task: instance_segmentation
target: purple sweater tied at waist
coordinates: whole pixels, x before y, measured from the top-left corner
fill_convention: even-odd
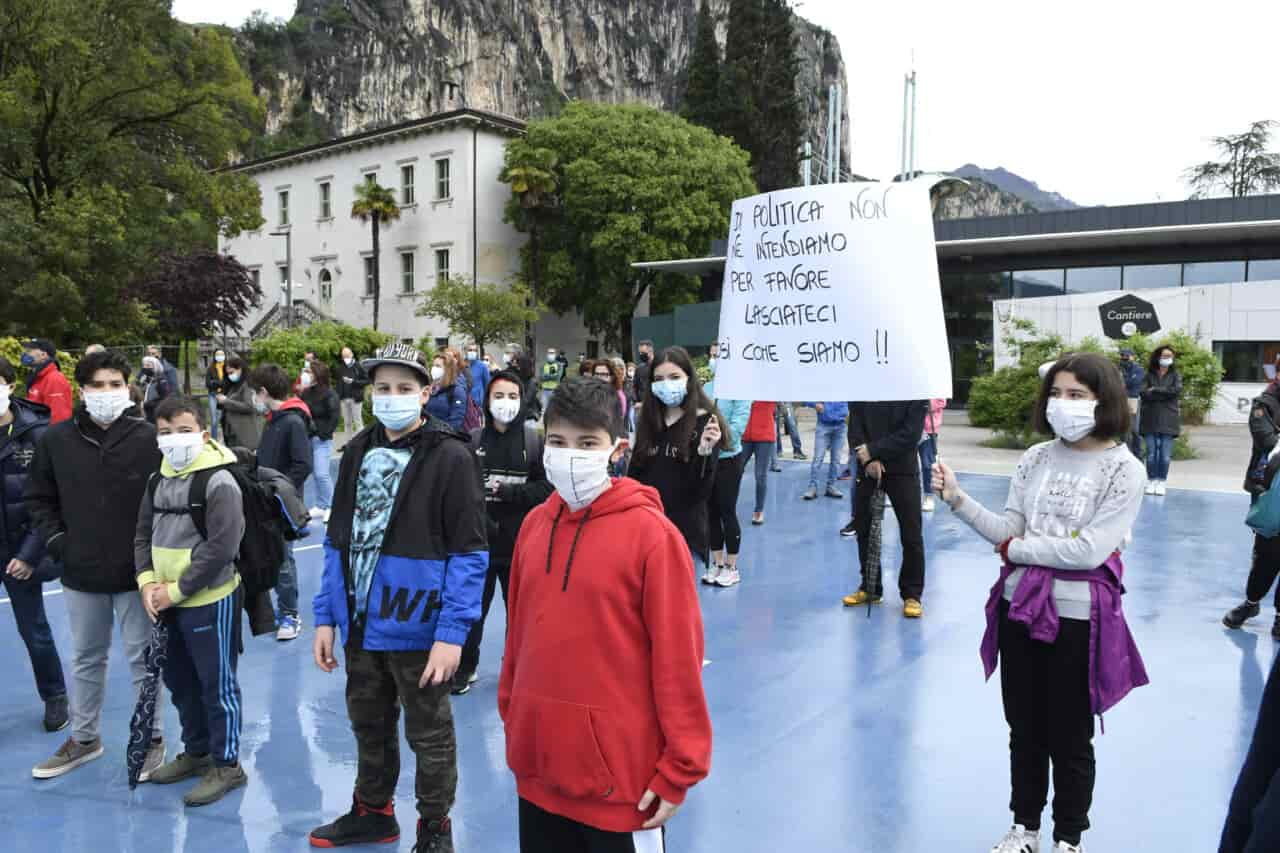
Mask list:
[[[1056,640],[1059,628],[1059,618],[1053,595],[1054,579],[1089,583],[1091,597],[1089,667],[1091,711],[1099,716],[1115,705],[1133,689],[1148,684],[1149,679],[1139,651],[1126,623],[1121,604],[1123,565],[1117,551],[1100,567],[1087,571],[1061,570],[1038,566],[1027,566],[1009,604],[1008,619],[1027,625],[1032,639],[1050,644]],[[992,588],[986,607],[987,624],[980,650],[986,677],[990,678],[998,662],[999,607],[1007,578],[1017,567],[1006,562],[1002,567],[999,579]]]

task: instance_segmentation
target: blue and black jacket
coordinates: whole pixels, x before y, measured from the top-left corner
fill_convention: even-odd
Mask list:
[[[315,624],[339,627],[346,642],[354,620],[362,623],[362,647],[369,651],[427,651],[435,641],[464,645],[472,624],[480,617],[482,593],[489,563],[483,491],[466,436],[435,419],[429,419],[419,430],[389,443],[383,425],[375,423],[357,435],[344,447],[324,549],[324,565],[321,589],[313,601]],[[366,453],[376,447],[412,450],[412,455],[402,475],[369,590],[365,615],[356,614],[355,593],[350,558],[356,487]]]
[[[34,523],[29,517],[24,500],[24,490],[37,445],[48,427],[50,413],[48,407],[12,396],[9,408],[15,418],[8,430],[8,440],[0,448],[0,568],[13,559],[21,560],[34,568],[38,566],[45,554],[44,541]]]

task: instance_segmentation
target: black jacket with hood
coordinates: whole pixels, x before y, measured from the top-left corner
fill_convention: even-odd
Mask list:
[[[522,407],[505,432],[499,432],[487,400],[484,410],[485,425],[471,431],[471,443],[485,488],[487,529],[491,566],[509,564],[513,556],[516,538],[527,515],[550,496],[554,488],[547,479],[542,459],[543,441],[535,422],[529,419],[531,399],[524,396],[522,380],[513,372],[504,370],[492,375],[489,388],[499,380],[511,383],[522,389]]]
[[[137,590],[134,561],[134,536],[139,510],[150,476],[159,469],[162,459],[154,426],[139,418],[136,406],[105,429],[93,422],[81,403],[71,419],[50,427],[37,448],[27,478],[25,493],[27,509],[43,537],[49,555],[63,564],[62,584],[70,589],[88,593],[123,593]]]
[[[0,427],[0,436],[5,436],[5,440],[0,442],[0,572],[11,559],[20,560],[37,569],[45,553],[44,540],[31,522],[23,497],[25,485],[36,448],[49,426],[50,411],[47,407],[18,397],[10,397],[9,408],[15,419],[8,427]]]
[[[883,402],[849,402],[848,440],[851,453],[865,443],[872,461],[882,462],[886,476],[919,476],[918,445],[924,430],[924,422],[930,405],[928,400]]]

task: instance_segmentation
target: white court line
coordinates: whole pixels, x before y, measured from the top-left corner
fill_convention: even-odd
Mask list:
[[[322,548],[324,544],[316,544],[312,545],[298,547],[295,547],[292,549],[294,553],[305,551],[313,550]]]

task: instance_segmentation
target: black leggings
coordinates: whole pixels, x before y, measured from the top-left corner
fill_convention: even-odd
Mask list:
[[[735,456],[719,459],[712,493],[709,500],[708,511],[710,522],[710,546],[712,551],[727,550],[729,555],[739,554],[741,539],[741,529],[736,510],[746,459],[745,451]]]
[[[1280,537],[1269,539],[1259,536],[1255,536],[1251,570],[1248,577],[1246,595],[1249,601],[1261,602],[1275,582],[1280,570]],[[1275,595],[1276,608],[1280,612],[1280,587],[1277,587]]]

